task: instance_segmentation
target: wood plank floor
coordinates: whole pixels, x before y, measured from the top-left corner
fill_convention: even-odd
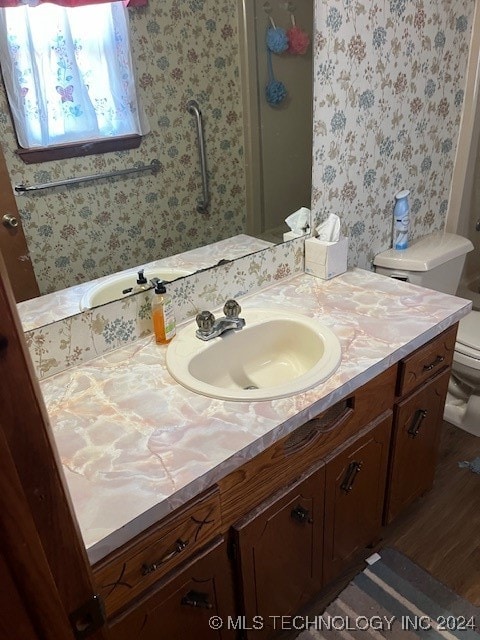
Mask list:
[[[480,456],[480,439],[445,422],[443,423],[440,456],[433,490],[420,499],[404,514],[385,531],[381,545],[395,547],[457,593],[476,605],[480,605],[480,475],[457,465],[461,461],[470,461]]]

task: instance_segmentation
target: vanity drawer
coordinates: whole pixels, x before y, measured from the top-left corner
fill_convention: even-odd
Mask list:
[[[218,482],[221,494],[222,512],[222,526],[224,531],[240,517],[271,495],[299,477],[307,468],[317,462],[363,428],[367,424],[384,412],[392,408],[394,398],[397,367],[393,366],[348,396],[300,427],[288,436],[277,442]]]
[[[109,617],[130,602],[159,579],[189,557],[219,533],[221,522],[219,491],[215,486],[168,517],[159,522],[118,552],[111,555],[104,559],[94,567],[94,577],[97,588],[105,603],[106,611]]]
[[[458,324],[457,323],[401,361],[399,367],[399,373],[397,389],[397,395],[402,396],[407,394],[416,388],[425,381],[429,379],[445,368],[451,366],[454,354],[455,342]]]

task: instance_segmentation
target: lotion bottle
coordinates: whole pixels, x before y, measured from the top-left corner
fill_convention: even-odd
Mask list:
[[[151,311],[153,327],[157,344],[165,344],[169,343],[176,333],[176,322],[173,304],[171,296],[166,293],[165,285],[162,281],[158,281],[155,286],[152,302]]]

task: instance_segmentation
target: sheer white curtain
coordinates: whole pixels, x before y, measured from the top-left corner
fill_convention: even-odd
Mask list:
[[[107,3],[68,8],[46,3],[34,7],[23,6],[0,9],[0,57],[3,76],[20,146],[26,148],[39,147],[132,134],[143,134],[149,130],[137,97],[130,51],[127,10],[121,2]]]

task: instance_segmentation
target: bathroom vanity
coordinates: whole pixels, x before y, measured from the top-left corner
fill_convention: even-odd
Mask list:
[[[291,615],[341,573],[365,547],[380,540],[382,525],[390,522],[433,485],[438,439],[458,320],[469,311],[470,302],[356,269],[328,282],[305,275],[295,276],[244,299],[241,306],[289,308],[320,319],[331,326],[342,344],[342,365],[325,383],[298,395],[266,402],[227,402],[201,396],[177,385],[165,370],[165,347],[159,347],[149,338],[41,382],[72,497],[93,566],[96,585],[103,600],[113,640],[236,638],[240,624],[246,638],[270,638],[280,631],[280,615]],[[209,619],[216,614],[222,618],[221,628],[211,629]]]
[[[157,638],[160,629],[169,638],[235,638],[233,630],[211,631],[207,620],[217,614],[227,624],[228,616],[245,615],[245,620],[263,627],[251,630],[247,637],[268,638],[281,628],[279,616],[296,614],[304,604],[344,570],[361,549],[379,539],[382,522],[389,522],[416,498],[430,489],[433,481],[438,439],[456,330],[454,326],[404,359],[270,447],[116,553],[96,565],[93,573],[111,619],[113,638]],[[240,593],[238,608],[233,594]]]

